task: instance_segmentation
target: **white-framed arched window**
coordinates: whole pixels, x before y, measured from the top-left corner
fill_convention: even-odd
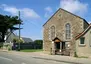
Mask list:
[[[52,41],[53,38],[55,38],[55,26],[51,26],[49,30],[50,32],[49,37]]]
[[[68,22],[65,26],[65,30],[66,34],[65,32],[66,39],[70,39],[71,37],[71,27],[69,23]]]

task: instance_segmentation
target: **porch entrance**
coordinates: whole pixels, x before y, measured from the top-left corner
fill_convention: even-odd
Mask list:
[[[65,44],[66,46],[65,42],[62,41],[56,37],[53,41],[54,43],[53,44],[53,48],[54,54],[59,55],[64,55],[66,50],[66,48]]]
[[[55,45],[56,49],[60,50],[60,42],[56,42]]]
[[[59,55],[61,55],[59,54],[64,55],[65,51],[65,42],[55,42],[55,54]]]

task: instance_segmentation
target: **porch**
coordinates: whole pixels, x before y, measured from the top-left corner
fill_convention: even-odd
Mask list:
[[[70,49],[68,47],[67,42],[63,41],[59,40],[61,39],[55,38],[52,42],[52,54],[57,55],[64,55],[69,56],[70,54]]]

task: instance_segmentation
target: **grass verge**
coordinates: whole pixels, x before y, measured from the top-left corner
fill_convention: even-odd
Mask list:
[[[19,50],[22,52],[39,52],[44,50],[41,49],[27,49],[23,50]]]
[[[89,58],[86,56],[79,56],[81,57],[77,57],[80,58]]]

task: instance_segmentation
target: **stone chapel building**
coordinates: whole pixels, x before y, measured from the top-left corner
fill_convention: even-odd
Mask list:
[[[80,36],[79,38],[79,34],[80,34],[84,31],[89,27],[89,23],[84,19],[65,10],[60,8],[60,9],[57,10],[53,15],[43,26],[43,50],[47,53],[56,54],[67,55],[72,56],[76,55],[76,53],[80,51],[80,50],[81,49],[77,50],[78,48],[76,47],[80,47],[75,43],[79,42],[76,40],[79,40]],[[82,53],[84,53],[83,51]]]

